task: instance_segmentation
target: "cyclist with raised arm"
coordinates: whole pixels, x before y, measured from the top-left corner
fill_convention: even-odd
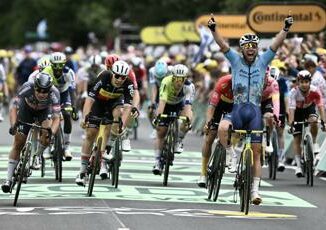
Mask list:
[[[60,94],[60,100],[62,112],[64,123],[63,129],[64,137],[64,150],[65,148],[64,156],[66,161],[70,161],[72,159],[72,155],[70,150],[70,146],[72,127],[72,119],[77,120],[77,112],[74,106],[75,96],[75,74],[73,70],[66,66],[65,67],[66,61],[66,57],[64,53],[58,52],[53,52],[50,57],[50,65],[44,68],[42,72],[49,74],[52,78],[54,86],[59,90]]]
[[[209,105],[206,114],[206,122],[204,128],[205,137],[204,142],[202,148],[202,157],[201,174],[197,182],[199,187],[206,187],[206,180],[207,166],[212,150],[212,145],[214,141],[217,136],[217,132],[218,126],[217,126],[221,119],[223,114],[226,114],[232,111],[233,102],[232,83],[232,75],[226,75],[219,78],[217,82],[215,88],[210,97],[209,101]],[[231,163],[230,172],[236,172],[236,163],[237,157],[232,147],[230,154],[233,161]],[[235,163],[233,162],[235,158]]]
[[[292,16],[288,16],[285,20],[284,28],[277,34],[270,47],[262,55],[258,55],[258,48],[259,38],[254,34],[246,34],[241,37],[239,43],[241,50],[241,55],[239,54],[227,44],[218,31],[216,27],[216,23],[213,16],[208,22],[208,26],[212,33],[216,42],[225,56],[231,64],[232,74],[232,85],[234,100],[232,112],[226,116],[220,123],[218,133],[219,138],[221,143],[226,149],[231,148],[227,144],[229,126],[232,125],[234,129],[263,130],[261,109],[260,106],[266,69],[271,61],[274,57],[278,48],[282,45],[293,22]],[[252,204],[259,205],[262,201],[258,191],[261,174],[261,165],[260,161],[261,147],[261,135],[252,135],[251,141],[254,154],[253,181],[251,195]]]
[[[316,106],[317,106],[321,121],[322,129],[325,132],[325,116],[323,100],[320,90],[315,86],[311,85],[312,78],[311,74],[308,70],[303,70],[298,73],[297,78],[298,85],[290,91],[289,106],[289,117],[288,122],[291,127],[290,132],[293,134],[294,138],[293,148],[295,156],[295,161],[297,166],[295,170],[295,175],[298,177],[303,177],[303,173],[301,167],[301,138],[302,126],[299,124],[293,126],[293,122],[298,122],[307,120],[313,123],[310,123],[310,128],[312,136],[313,143],[316,143],[316,139],[318,131],[318,116],[316,112]]]
[[[81,123],[81,127],[86,128],[86,137],[82,145],[81,158],[81,167],[76,179],[76,184],[80,186],[85,186],[87,177],[86,173],[93,144],[97,136],[100,124],[86,118],[94,116],[101,118],[105,116],[112,122],[118,122],[122,115],[123,111],[123,104],[132,104],[133,92],[133,82],[128,77],[130,69],[129,65],[125,62],[119,60],[114,63],[110,71],[106,70],[102,71],[98,77],[95,85],[88,94],[89,96],[86,98],[83,110],[83,120]],[[107,125],[103,142],[106,143],[109,137],[114,141],[118,135],[122,135],[119,131],[119,123],[112,123]]]
[[[182,141],[189,130],[193,114],[192,113],[192,103],[194,98],[195,92],[195,88],[192,82],[187,79],[189,71],[185,65],[181,64],[176,64],[178,65],[173,66],[172,75],[165,77],[162,82],[160,88],[159,98],[159,102],[158,107],[156,111],[156,117],[153,121],[154,125],[157,126],[157,135],[156,144],[157,148],[155,154],[155,164],[152,171],[154,175],[160,175],[162,171],[161,155],[163,147],[165,137],[167,133],[167,129],[169,124],[169,119],[164,118],[160,118],[160,114],[168,114],[174,113],[177,115],[187,116],[190,120],[183,122],[180,126],[179,135],[178,139],[174,148],[175,153],[179,153],[183,152],[183,146]]]
[[[13,146],[9,155],[7,179],[2,185],[2,192],[8,193],[11,187],[14,171],[19,161],[21,150],[25,144],[28,133],[31,127],[29,126],[18,122],[33,123],[40,122],[43,128],[48,128],[48,133],[42,130],[39,144],[38,144],[36,156],[34,156],[33,164],[35,161],[36,157],[43,153],[44,149],[49,145],[51,135],[57,132],[60,121],[60,96],[57,88],[53,86],[51,76],[45,73],[40,73],[35,77],[34,82],[26,82],[21,88],[18,93],[17,98],[15,101],[15,113],[17,116],[13,118],[9,132],[12,135],[14,135],[14,141]]]

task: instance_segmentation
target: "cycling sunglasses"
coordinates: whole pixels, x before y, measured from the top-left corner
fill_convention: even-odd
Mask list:
[[[54,63],[53,65],[52,63],[52,68],[55,69],[63,69],[65,65],[65,63]]]
[[[174,77],[173,79],[176,81],[185,81],[187,77]]]
[[[255,43],[247,43],[243,45],[242,48],[245,49],[257,49],[258,45]]]
[[[127,77],[127,76],[122,75],[114,74],[114,77],[117,79],[125,80]]]

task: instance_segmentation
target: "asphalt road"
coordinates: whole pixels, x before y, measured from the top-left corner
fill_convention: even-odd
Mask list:
[[[299,179],[295,177],[293,168],[289,167],[274,181],[267,179],[267,172],[265,168],[260,190],[263,200],[262,206],[250,206],[250,213],[246,216],[239,212],[239,202],[234,204],[233,174],[226,174],[222,183],[222,188],[217,204],[207,200],[207,191],[197,187],[196,182],[200,171],[202,138],[193,134],[189,134],[184,141],[185,149],[184,153],[177,155],[174,164],[171,169],[171,176],[167,187],[162,186],[163,177],[152,175],[151,171],[153,163],[153,140],[149,138],[151,130],[149,124],[146,120],[141,120],[138,131],[139,139],[132,142],[132,151],[124,154],[118,190],[113,188],[108,180],[97,180],[93,192],[94,196],[90,198],[86,197],[87,188],[78,187],[74,181],[79,169],[79,160],[82,132],[76,123],[74,127],[72,142],[74,158],[72,162],[64,162],[63,183],[56,183],[53,175],[54,171],[50,162],[47,163],[46,176],[42,179],[39,172],[34,171],[27,184],[23,184],[19,200],[18,207],[12,207],[13,195],[0,193],[0,229],[35,229],[67,229],[71,230],[90,229],[123,229],[138,230],[149,229],[160,230],[175,229],[179,230],[198,229],[212,230],[221,229],[248,229],[252,230],[271,229],[307,229],[314,230],[325,228],[326,201],[326,181],[316,177],[314,187],[306,187],[304,179]],[[5,178],[7,165],[7,155],[12,143],[13,139],[8,133],[9,124],[7,120],[0,124],[1,135],[0,142],[0,177],[1,181]]]

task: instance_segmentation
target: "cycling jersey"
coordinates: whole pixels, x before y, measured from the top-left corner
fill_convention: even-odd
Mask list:
[[[319,90],[322,96],[324,103],[326,103],[326,82],[321,72],[317,71],[316,70],[312,76],[311,81],[311,85],[312,85],[316,86]]]
[[[280,94],[279,91],[279,87],[278,83],[274,78],[269,76],[266,80],[265,83],[265,87],[262,93],[262,102],[266,101],[270,99],[272,100],[273,109],[273,113],[277,118],[279,117],[280,109],[280,103],[279,98]]]
[[[34,83],[28,82],[26,82],[21,88],[18,93],[16,101],[18,107],[23,104],[26,103],[31,109],[36,110],[42,110],[50,108],[52,109],[52,113],[57,114],[61,113],[60,112],[60,96],[57,88],[53,86],[52,86],[50,90],[49,95],[46,99],[42,100],[37,99],[35,95],[34,87]]]
[[[99,75],[97,79],[97,81],[95,85],[90,91],[88,95],[93,99],[95,100],[106,101],[118,99],[122,97],[124,98],[124,103],[131,104],[134,92],[134,86],[132,81],[128,78],[125,80],[121,87],[114,87],[111,82],[113,77],[112,73],[106,70],[103,70]]]
[[[231,75],[228,75],[224,76],[219,79],[218,80],[215,86],[215,88],[210,97],[209,101],[209,105],[217,106],[221,100],[227,103],[233,103],[232,83],[232,77]]]
[[[165,77],[162,82],[160,89],[159,99],[162,100],[166,101],[167,104],[177,104],[183,101],[185,105],[186,104],[190,104],[191,105],[194,99],[195,92],[195,88],[193,84],[189,80],[185,80],[183,88],[178,92],[176,91],[172,80],[173,80],[173,76],[171,75],[166,77]]]
[[[270,48],[261,55],[257,56],[254,62],[250,66],[245,62],[244,58],[239,55],[236,51],[231,48],[225,53],[226,58],[228,59],[231,64],[232,74],[232,86],[234,98],[234,104],[238,104],[245,103],[249,102],[257,106],[260,106],[265,74],[268,64],[271,62],[275,55],[275,52],[270,49]]]
[[[305,97],[302,93],[298,86],[294,88],[290,91],[289,106],[290,109],[295,109],[300,108],[298,109],[307,108],[313,104],[317,105],[319,107],[323,106],[323,100],[320,92],[318,88],[312,85],[310,85],[310,89],[308,94]]]
[[[104,70],[100,67],[95,68],[87,66],[87,67],[80,68],[77,72],[78,81],[87,81],[87,85],[91,87],[89,88],[93,87],[96,81],[98,74]]]
[[[51,66],[47,66],[42,72],[49,74],[52,78],[54,86],[58,89],[60,93],[64,92],[70,89],[74,89],[75,87],[75,74],[73,70],[68,67],[64,67],[62,76],[60,78],[56,78],[54,75],[53,70]]]
[[[165,77],[170,75],[172,74],[171,69],[173,67],[169,66],[168,65],[168,70],[165,76],[164,76],[160,78],[158,78],[155,74],[155,66],[154,66],[149,69],[149,83],[152,85],[157,85],[155,86],[160,87],[162,81]]]

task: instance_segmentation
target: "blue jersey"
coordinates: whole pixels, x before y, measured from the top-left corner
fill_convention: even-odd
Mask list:
[[[254,62],[250,65],[247,64],[242,56],[232,49],[225,53],[226,58],[228,59],[231,64],[232,74],[232,87],[234,98],[234,104],[240,104],[249,102],[259,107],[261,103],[261,98],[263,89],[265,73],[268,65],[271,62],[275,55],[275,51],[274,53],[270,48],[261,55],[257,56]]]

